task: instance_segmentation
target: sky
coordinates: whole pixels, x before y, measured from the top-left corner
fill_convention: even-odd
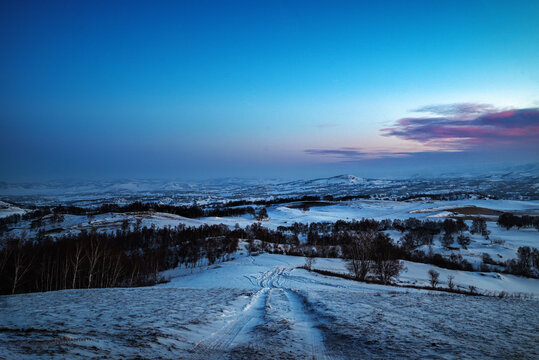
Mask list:
[[[348,173],[368,177],[389,177],[438,172],[456,172],[479,166],[539,163],[539,1],[279,1],[2,1],[0,5],[0,181],[10,182],[67,179],[164,178],[184,180],[227,177],[306,178]]]

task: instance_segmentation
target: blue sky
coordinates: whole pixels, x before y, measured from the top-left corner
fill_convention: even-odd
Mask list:
[[[328,176],[343,172],[366,176],[389,176],[409,172],[454,170],[460,166],[473,166],[477,163],[537,162],[539,115],[539,1],[391,1],[369,2],[261,1],[63,2],[3,2],[0,6],[0,165],[3,170],[0,180],[14,181],[68,178],[109,178],[126,177],[190,179],[229,176],[280,177]],[[440,106],[464,110],[440,112]]]

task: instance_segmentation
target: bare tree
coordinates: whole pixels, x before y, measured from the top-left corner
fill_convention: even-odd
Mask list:
[[[73,275],[72,279],[71,288],[74,289],[76,285],[76,282],[78,273],[80,266],[83,261],[85,256],[84,253],[84,248],[81,241],[80,241],[75,242],[75,243],[69,258],[71,263],[73,267]]]
[[[349,248],[350,257],[347,261],[347,268],[357,280],[364,281],[367,276],[372,264],[371,256],[372,254],[372,244],[376,236],[376,232],[372,231],[363,231],[365,232],[352,233],[351,231],[348,235],[350,236],[350,250]]]
[[[12,253],[13,249],[8,245],[4,247],[4,248],[0,250],[0,274],[4,274],[4,269],[8,263]],[[8,243],[9,245],[9,240],[8,239]]]
[[[378,280],[384,284],[391,283],[392,279],[398,276],[402,270],[405,270],[404,263],[397,259],[397,249],[387,234],[379,232],[376,235],[373,245],[373,253],[374,261],[371,267],[376,275],[378,276]]]
[[[118,254],[115,259],[115,261],[114,266],[112,270],[111,281],[111,286],[115,286],[118,285],[118,280],[123,269],[122,259],[120,254]]]
[[[389,284],[393,278],[397,278],[401,271],[405,270],[404,262],[394,259],[388,259],[386,260],[378,261],[374,263],[375,271],[378,276],[379,281],[385,284]]]
[[[23,277],[28,271],[31,265],[31,261],[25,253],[25,251],[23,247],[24,243],[24,235],[20,238],[15,240],[15,242],[13,245],[14,249],[13,266],[12,288],[11,293],[14,294],[16,290],[18,285]]]
[[[65,256],[62,260],[63,267],[62,268],[63,278],[62,289],[67,289],[68,287],[68,278],[70,266],[70,262],[67,256]]]
[[[88,260],[88,288],[91,288],[93,279],[94,273],[97,267],[98,263],[102,256],[102,248],[101,244],[99,240],[92,239],[88,242],[88,246],[85,249],[86,257]]]
[[[316,261],[316,252],[311,248],[309,248],[305,253],[305,266],[310,272],[312,269],[312,267]]]
[[[266,208],[261,208],[256,216],[256,219],[259,221],[268,219],[268,215],[267,210]]]
[[[454,277],[453,275],[448,275],[448,287],[451,291],[452,290],[455,288]]]
[[[428,272],[430,278],[429,281],[433,290],[439,283],[439,272],[433,269],[430,269]]]

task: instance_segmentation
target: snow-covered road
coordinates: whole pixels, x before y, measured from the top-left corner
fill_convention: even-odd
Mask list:
[[[297,291],[287,287],[287,277],[295,267],[279,265],[259,274],[244,276],[255,286],[260,286],[259,290],[251,296],[250,300],[236,316],[220,329],[196,344],[192,352],[202,359],[215,358],[222,358],[224,353],[242,354],[246,356],[257,354],[267,354],[268,348],[271,352],[280,349],[289,348],[287,355],[294,356],[300,355],[312,359],[327,359],[331,358],[324,345],[324,337],[319,328],[320,323],[314,314],[306,306],[306,301]],[[283,347],[276,347],[275,341],[280,342]],[[267,344],[270,339],[273,343]]]

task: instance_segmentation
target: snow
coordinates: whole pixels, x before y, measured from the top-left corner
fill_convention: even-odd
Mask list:
[[[312,207],[308,210],[291,208],[284,205],[268,206],[268,219],[262,221],[262,225],[271,229],[276,229],[280,226],[288,226],[296,222],[308,224],[314,222],[335,222],[339,220],[351,221],[363,218],[372,218],[377,220],[390,219],[405,219],[413,217],[423,220],[427,219],[442,220],[452,214],[444,209],[465,206],[477,206],[492,209],[531,213],[539,209],[539,201],[492,200],[416,201],[365,200],[361,199],[324,206]],[[237,224],[242,227],[258,222],[250,215],[227,217],[207,217],[192,219],[165,213],[142,212],[121,214],[109,213],[97,215],[90,218],[86,216],[65,215],[63,222],[51,224],[48,220],[41,229],[47,231],[50,236],[57,236],[68,233],[76,233],[82,230],[94,229],[111,232],[121,228],[123,221],[127,220],[132,228],[138,220],[144,228],[154,226],[160,228],[168,226],[174,227],[180,224],[197,227],[206,224],[213,225],[224,224],[232,228]],[[539,232],[532,228],[512,229],[506,230],[498,226],[495,221],[487,221],[488,230],[491,231],[490,240],[486,240],[480,235],[471,235],[471,244],[464,250],[455,242],[452,246],[457,247],[457,251],[444,249],[440,243],[441,235],[435,236],[432,250],[436,253],[448,255],[454,252],[460,254],[478,268],[485,252],[497,261],[504,261],[515,258],[517,250],[520,246],[539,247]],[[30,229],[30,221],[22,221],[5,234],[16,235],[25,231],[28,237],[35,236],[39,229]],[[396,243],[403,235],[396,231],[389,231],[388,233]],[[10,212],[25,210],[10,208]],[[429,248],[425,246],[421,250],[428,252]],[[467,220],[469,226],[472,222]]]
[[[446,218],[452,215],[453,215],[453,213],[446,211],[444,211],[433,215],[429,215],[428,218]],[[422,211],[420,212],[424,212],[426,211]]]
[[[0,358],[25,359],[60,357],[74,359],[103,358],[267,358],[481,358],[538,358],[539,328],[539,280],[492,272],[471,272],[443,269],[430,265],[405,261],[405,268],[393,287],[362,283],[299,269],[306,260],[302,257],[266,254],[248,256],[243,242],[231,261],[193,269],[175,268],[161,273],[169,282],[146,288],[69,290],[37,294],[24,294],[0,297]],[[282,204],[267,207],[269,218],[261,224],[272,229],[294,223],[331,222],[364,218],[383,219],[442,219],[454,215],[450,209],[468,206],[532,214],[539,214],[539,201],[502,200],[404,201],[358,199],[304,210],[291,208]],[[42,229],[57,235],[95,228],[101,231],[116,231],[126,219],[131,227],[138,221],[144,226],[164,226],[218,224],[248,226],[256,221],[251,215],[192,219],[165,213],[142,212],[123,214],[102,214],[91,217],[66,215],[62,222],[53,224],[46,220]],[[520,246],[538,247],[539,233],[534,229],[502,229],[493,221],[487,221],[491,240],[475,234],[468,248],[445,249],[441,246],[440,235],[435,236],[433,246],[421,249],[445,255],[460,254],[478,268],[485,252],[498,262],[514,258]],[[200,204],[213,203],[235,195],[242,185],[238,183],[225,189],[218,182],[202,195],[199,188],[169,182],[161,193],[149,192],[143,196],[169,204],[197,197]],[[429,273],[432,268],[441,274],[439,287],[447,287],[448,276],[462,290],[474,285],[480,293],[495,295],[503,291],[512,296],[501,299],[495,296],[475,297],[408,288],[404,286],[429,286]],[[42,202],[71,200],[90,204],[103,196],[92,183],[72,188],[72,193],[60,197],[51,190],[51,198],[39,197]],[[132,199],[128,193],[151,190],[155,183],[124,182],[106,185],[111,193],[105,197],[124,204]],[[375,184],[372,180],[343,176],[302,183],[313,187],[340,186],[351,188]],[[244,197],[260,200],[273,191],[280,197],[287,188],[293,194],[297,193],[300,183],[287,183],[275,188],[251,190]],[[343,259],[317,258],[313,268],[343,274],[347,272]],[[22,208],[0,201],[0,217],[26,212]],[[7,233],[14,234],[26,231],[31,238],[38,229],[29,230],[30,221],[22,221]],[[403,234],[389,229],[388,235],[397,242]],[[12,190],[35,194],[40,189],[31,187]],[[393,181],[378,181],[379,186],[394,186]],[[77,195],[79,190],[87,191],[83,197]]]
[[[476,359],[480,358],[499,359],[513,358],[526,359],[538,358],[537,345],[538,341],[537,302],[532,300],[484,298],[456,295],[429,294],[394,292],[367,293],[348,291],[318,291],[307,293],[306,298],[313,308],[323,315],[323,329],[326,329],[326,341],[331,352],[343,354],[347,358],[384,359]]]
[[[488,194],[493,197],[520,199],[538,199],[537,182],[537,166],[523,171],[519,170],[495,174],[465,176],[461,173],[431,178],[423,176],[397,179],[389,179],[364,178],[351,175],[342,175],[326,178],[292,181],[230,178],[193,182],[180,182],[171,180],[123,179],[112,181],[54,181],[46,183],[20,183],[16,184],[0,182],[0,199],[37,205],[47,205],[68,204],[82,206],[94,206],[105,202],[124,203],[140,200],[168,204],[182,205],[191,204],[195,201],[201,204],[216,203],[232,200],[251,199],[268,199],[273,197],[313,195],[325,196],[368,195],[391,199],[413,196],[419,194],[444,194],[477,197],[477,193]]]
[[[226,316],[233,303],[247,300],[247,294],[230,289],[225,290],[215,289],[211,290],[138,288],[140,289],[106,289],[72,290],[0,297],[0,308],[2,312],[0,319],[0,358],[15,359],[45,359],[56,357],[82,359],[103,357],[110,358],[177,358],[178,354],[187,354],[194,342],[207,336],[215,329],[203,326]]]
[[[296,268],[304,265],[305,261],[303,257],[279,255],[275,254],[262,254],[255,257],[248,256],[243,252],[237,254],[235,260],[212,266],[203,271],[198,271],[192,274],[186,269],[179,273],[172,270],[164,273],[169,282],[157,286],[164,287],[206,288],[220,287],[249,290],[259,289],[261,283],[266,286],[269,279],[279,278],[277,285],[285,285],[295,289],[328,290],[338,288],[347,288],[364,291],[369,288],[380,289],[379,285],[372,285],[335,278],[322,277],[317,274],[307,272]],[[429,286],[429,280],[428,270],[433,269],[440,273],[440,283],[446,287],[447,275],[453,275],[455,283],[463,289],[468,289],[470,285],[475,286],[479,291],[487,293],[498,293],[502,291],[512,294],[522,294],[539,297],[539,280],[507,274],[459,271],[440,268],[427,264],[404,261],[406,269],[399,278],[397,283],[402,285],[411,284],[419,286]],[[344,259],[317,258],[314,268],[344,274],[348,273]]]
[[[147,288],[70,290],[0,297],[0,357],[21,359],[61,357],[79,359],[102,357],[113,358],[162,358],[166,359],[277,358],[426,358],[535,358],[537,354],[539,300],[535,298],[524,299],[451,295],[430,291],[361,283],[297,269],[304,261],[303,257],[263,254],[253,257],[239,251],[235,260],[201,269],[195,272],[169,272],[171,282]],[[454,272],[458,284],[472,281],[485,288],[492,289],[503,285],[512,290],[532,289],[537,295],[537,280],[506,276],[498,278]],[[428,265],[407,263],[408,271],[401,278],[401,283],[413,279],[424,282]],[[315,268],[344,272],[344,262],[339,259],[316,259]],[[443,280],[449,270],[438,269]]]
[[[401,274],[399,283],[404,284],[411,284],[421,286],[430,286],[428,271],[432,269],[436,271],[440,274],[440,286],[447,289],[448,276],[451,275],[455,278],[453,280],[457,287],[466,290],[471,286],[475,286],[481,293],[491,293],[496,294],[504,291],[510,294],[518,294],[531,295],[539,298],[539,280],[535,279],[512,275],[493,272],[471,272],[445,269],[427,264],[404,261],[407,270]]]
[[[518,229],[514,228],[509,230],[499,227],[496,222],[487,221],[487,228],[491,232],[489,241],[479,234],[469,234],[471,239],[471,243],[466,249],[462,248],[455,242],[450,246],[458,248],[454,250],[445,249],[441,244],[441,234],[434,237],[434,241],[432,247],[424,246],[417,248],[427,253],[431,251],[447,256],[453,253],[462,255],[464,259],[472,263],[478,269],[481,262],[483,254],[487,254],[491,256],[494,261],[503,262],[516,258],[517,251],[519,247],[528,246],[534,248],[539,248],[539,233],[537,230],[528,228]],[[396,243],[403,234],[393,230],[386,232]],[[467,221],[467,225],[471,225],[471,221]]]
[[[290,208],[285,205],[268,206],[268,219],[262,222],[263,226],[274,230],[279,226],[287,226],[295,222],[308,224],[314,222],[335,222],[339,220],[349,221],[370,218],[377,220],[390,219],[406,219],[412,217],[423,219],[435,217],[441,219],[452,214],[448,212],[440,212],[432,216],[430,207],[437,202],[427,201],[413,201],[415,202],[380,200],[357,200],[326,206],[315,206],[306,211],[301,209]],[[154,224],[159,227],[168,225],[175,226],[180,223],[190,226],[199,226],[203,224],[224,224],[232,227],[238,224],[242,227],[258,222],[250,215],[227,217],[205,217],[197,219],[190,219],[170,214],[154,213],[152,215],[143,217],[143,226]],[[539,201],[500,201],[496,200],[474,201],[458,201],[440,201],[446,208],[473,205],[501,210],[532,211],[539,208]]]
[[[16,214],[22,215],[22,214],[26,213],[26,210],[3,201],[0,201],[0,218],[6,217],[9,216]]]

